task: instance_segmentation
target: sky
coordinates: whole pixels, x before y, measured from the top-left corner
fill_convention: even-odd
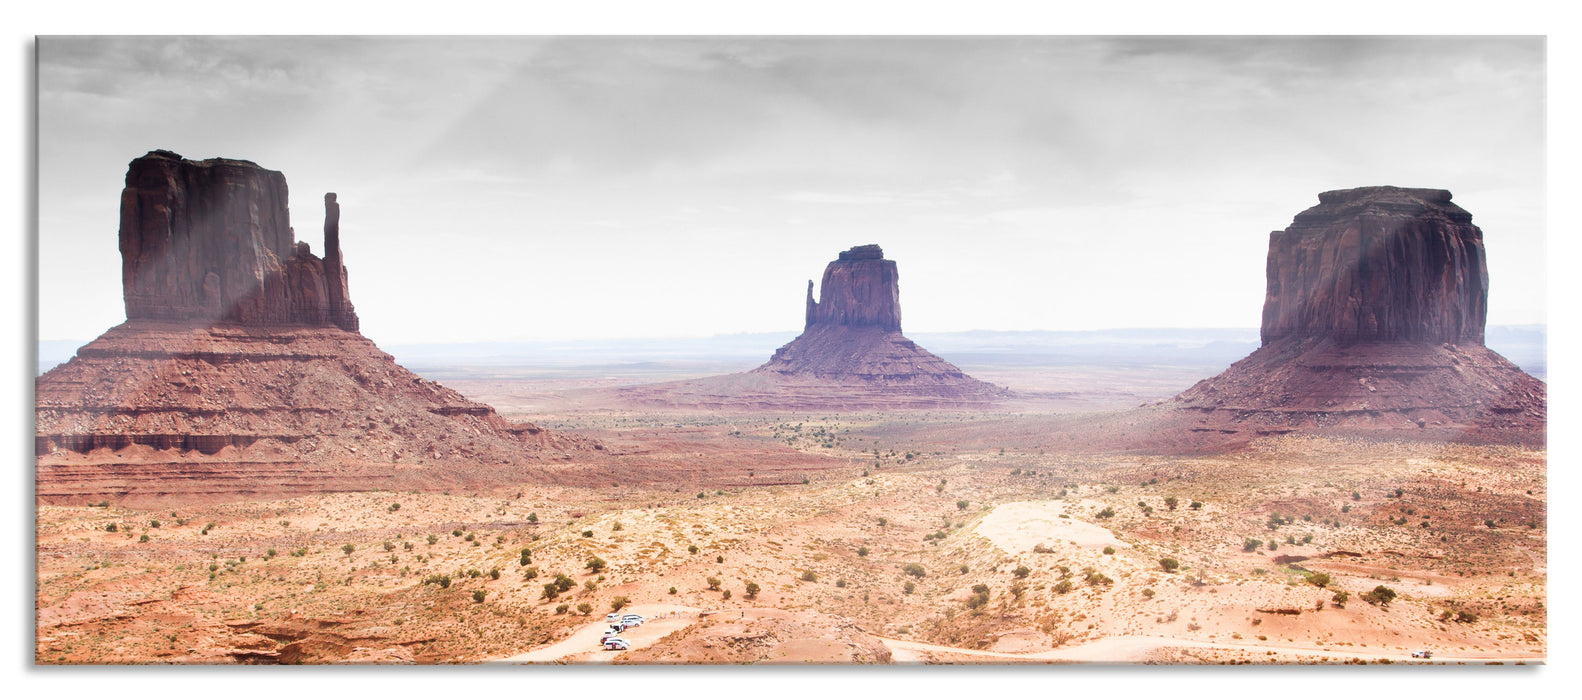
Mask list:
[[[1491,279],[1489,324],[1545,323],[1546,47],[1543,37],[643,37],[42,37],[38,40],[38,338],[89,339],[123,320],[117,238],[119,195],[129,161],[155,148],[192,158],[239,157],[286,174],[298,236],[322,253],[322,193],[338,192],[344,261],[364,334],[382,343],[677,337],[799,329],[806,286],[841,249],[877,242],[899,266],[905,332],[1258,326],[1268,237],[1329,190],[1381,184],[1449,189],[1484,231]]]

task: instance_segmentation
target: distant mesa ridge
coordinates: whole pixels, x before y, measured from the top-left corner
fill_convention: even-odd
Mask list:
[[[248,161],[222,158],[194,161],[158,149],[130,162],[121,202],[120,244],[127,320],[80,349],[74,358],[36,378],[36,494],[41,503],[94,499],[225,498],[524,479],[525,472],[502,473],[569,450],[602,449],[598,444],[503,419],[490,407],[407,371],[360,333],[340,249],[339,204],[334,193],[325,195],[324,258],[292,239],[285,176]]]

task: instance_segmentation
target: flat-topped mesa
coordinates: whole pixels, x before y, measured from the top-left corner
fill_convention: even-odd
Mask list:
[[[1377,186],[1320,193],[1320,204],[1300,213],[1286,230],[1271,233],[1267,263],[1267,290],[1261,334],[1264,345],[1279,339],[1326,338],[1343,342],[1392,341],[1482,345],[1487,307],[1488,277],[1481,230],[1471,223],[1471,214],[1451,202],[1450,191]]]
[[[128,319],[178,320],[204,324],[226,322],[252,326],[294,324],[358,330],[358,321],[350,300],[339,246],[338,207],[333,194],[326,195],[326,259],[313,256],[306,244],[295,243],[288,212],[288,190],[284,176],[249,161],[219,158],[193,162],[169,151],[155,150],[130,162],[122,195],[119,239],[123,266],[123,294]]]
[[[884,259],[882,249],[877,245],[856,246],[839,254],[838,259],[828,264],[822,278],[820,301],[813,299],[813,282],[809,280],[805,330],[817,325],[862,327],[869,326],[896,332],[901,331],[897,265],[894,261]]]

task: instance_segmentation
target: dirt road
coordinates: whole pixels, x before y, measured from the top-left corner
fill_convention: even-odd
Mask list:
[[[609,624],[600,617],[585,625],[565,639],[547,646],[507,658],[491,660],[485,663],[496,664],[572,663],[587,664],[610,663],[623,652],[602,650],[600,637]],[[648,647],[673,632],[691,625],[699,619],[700,609],[681,606],[652,604],[634,606],[622,610],[622,614],[636,614],[645,617],[645,624],[622,631],[619,636],[629,642],[631,650]]]

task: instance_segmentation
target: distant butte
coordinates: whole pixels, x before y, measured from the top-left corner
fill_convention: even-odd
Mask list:
[[[1318,205],[1298,214],[1289,228],[1270,234],[1261,348],[1219,375],[1196,384],[1166,405],[1200,414],[1206,429],[1281,432],[1298,429],[1357,428],[1480,440],[1542,440],[1546,427],[1546,385],[1483,345],[1489,283],[1482,234],[1467,211],[1452,203],[1449,191],[1378,186],[1321,193]]]
[[[291,230],[285,177],[248,161],[219,158],[194,162],[169,151],[153,151],[130,163],[121,202],[120,244],[127,320],[80,349],[73,359],[36,379],[36,490],[40,503],[74,503],[111,497],[121,501],[291,495],[314,492],[489,482],[574,451],[598,449],[598,444],[503,419],[490,407],[407,371],[360,333],[340,249],[339,205],[334,194],[325,195],[325,257],[315,257]]]
[[[897,263],[885,259],[879,245],[863,245],[847,250],[827,265],[822,278],[821,299],[815,301],[813,281],[808,283],[804,332],[776,351],[767,363],[747,373],[618,390],[620,398],[649,405],[754,410],[865,410],[986,406],[1010,396],[1008,390],[970,377],[960,369],[902,336]]]

